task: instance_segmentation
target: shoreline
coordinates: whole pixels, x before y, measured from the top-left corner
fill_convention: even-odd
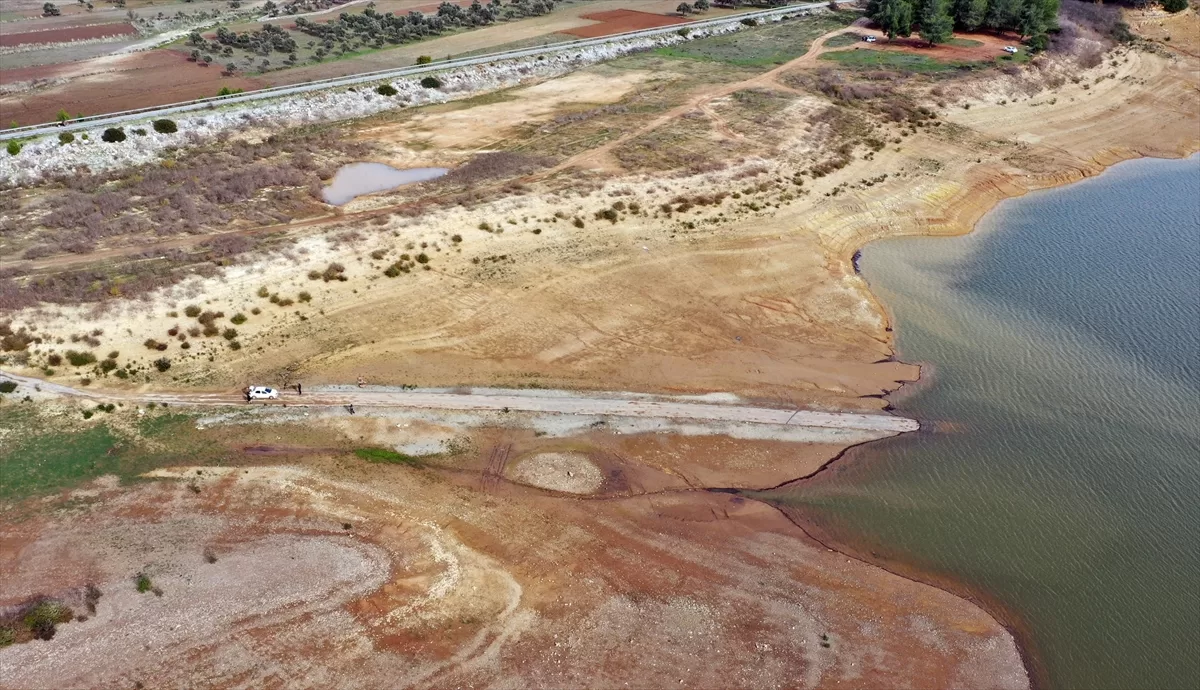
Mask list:
[[[807,511],[764,501],[778,510],[807,536],[828,549],[909,580],[940,589],[980,607],[1011,635],[1024,664],[1031,686],[1036,689],[1049,687],[1048,674],[1032,640],[1032,632],[1021,615],[1003,604],[986,592],[978,591],[953,578],[933,574],[912,563],[884,559],[876,554],[829,536]],[[1128,155],[1120,155],[1114,150],[1106,163],[1095,161],[1095,167],[1075,169],[1073,175],[1058,174],[1050,176],[1053,181],[1020,187],[1015,194],[1003,194],[999,185],[969,187],[968,195],[994,189],[994,194],[987,195],[988,201],[966,208],[963,215],[952,217],[958,222],[948,222],[941,227],[951,228],[950,232],[900,233],[870,239],[854,249],[848,260],[854,272],[858,274],[857,260],[866,244],[881,240],[908,237],[961,237],[975,232],[982,219],[1005,201],[1022,197],[1031,192],[1057,189],[1098,177],[1119,164],[1137,160],[1183,160],[1200,154],[1200,145],[1187,152],[1174,154],[1132,152]],[[925,371],[934,364],[920,364],[900,359],[895,343],[898,321],[891,309],[875,295],[868,284],[868,294],[884,320],[893,360],[918,367],[918,378],[903,383],[883,396],[889,403],[887,410],[892,411],[893,396],[903,396],[913,393],[915,389],[930,382],[935,373]],[[861,453],[878,441],[866,441],[846,448],[808,475],[759,491],[770,491],[808,481],[834,467],[845,463],[847,457]],[[934,422],[908,414],[922,425],[914,434],[937,433]],[[866,458],[852,458],[861,462]]]

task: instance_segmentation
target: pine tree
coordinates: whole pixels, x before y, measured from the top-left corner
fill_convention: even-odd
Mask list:
[[[911,36],[912,14],[912,7],[908,0],[878,0],[878,13],[874,18],[891,40],[898,36]]]
[[[932,45],[944,43],[952,37],[953,21],[950,12],[949,0],[926,0],[920,18],[920,36]],[[1034,3],[1039,0],[1029,0]]]
[[[953,7],[953,16],[957,27],[964,30],[973,31],[979,28],[983,23],[988,7],[988,0],[955,0]],[[1058,0],[1053,0],[1056,4]]]

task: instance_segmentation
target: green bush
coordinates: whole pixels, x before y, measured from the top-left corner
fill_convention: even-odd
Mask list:
[[[194,318],[200,315],[202,310],[199,306],[194,305],[190,305],[184,308],[184,314],[190,318]]]
[[[390,84],[384,84],[377,87],[376,90],[377,93],[383,96],[389,97],[397,95],[398,91]]]
[[[420,467],[421,463],[418,458],[393,451],[388,449],[378,448],[360,448],[355,450],[355,454],[360,458],[375,463],[405,464],[413,466]]]
[[[171,367],[171,359],[164,357],[155,360],[154,365],[156,369],[160,372],[164,372],[168,371]]]
[[[60,144],[64,145],[72,143],[75,139],[73,134],[69,132],[63,132],[58,135],[58,139]]]
[[[136,588],[139,593],[145,593],[151,591],[153,587],[153,584],[150,578],[144,573],[139,573],[136,578]]]
[[[161,119],[153,121],[153,128],[156,132],[164,134],[169,134],[177,132],[177,125],[173,120],[167,119]]]
[[[94,363],[98,360],[92,352],[80,352],[72,350],[68,350],[65,354],[68,361],[72,366],[79,367]]]
[[[231,341],[235,339],[238,334],[236,329],[231,328],[227,328],[223,331],[222,335],[225,339]]]
[[[434,76],[425,76],[420,82],[421,86],[428,89],[436,89],[441,88],[442,82]]]
[[[230,322],[236,325],[240,325],[244,323],[248,320],[246,316],[239,312],[230,318]]]
[[[0,394],[5,394],[14,392],[17,388],[18,384],[12,381],[0,381]]]
[[[1161,5],[1164,10],[1169,13],[1177,13],[1187,9],[1188,5],[1189,5],[1188,0],[1161,0]]]
[[[306,291],[301,291],[297,296],[297,300],[301,302],[306,303],[311,302],[312,297],[310,293]]]
[[[428,55],[422,55],[417,58],[416,63],[417,65],[421,65],[428,64],[432,62],[432,57]]]
[[[10,140],[7,145],[7,151],[10,155],[15,156],[19,154],[23,146],[14,140]]]
[[[124,141],[127,138],[125,132],[119,128],[107,128],[102,134],[101,140],[108,143],[116,143]]]

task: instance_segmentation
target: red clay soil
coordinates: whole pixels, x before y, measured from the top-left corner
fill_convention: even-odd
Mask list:
[[[0,99],[0,107],[6,121],[14,120],[23,125],[52,121],[61,108],[72,114],[96,114],[162,105],[203,97],[214,96],[222,86],[252,90],[264,86],[262,81],[241,77],[223,77],[219,66],[203,67],[188,61],[186,55],[171,50],[159,50],[114,58],[106,57],[79,63],[6,71],[0,83],[62,77],[69,78],[70,82],[31,94],[15,94]]]
[[[878,42],[871,44],[863,43],[855,48],[879,50],[891,50],[920,55],[942,61],[989,61],[1004,55],[1003,48],[1007,46],[1020,46],[1020,38],[1014,35],[977,33],[955,33],[952,38],[978,42],[977,46],[960,46],[945,44],[931,46],[918,36],[898,37],[889,41],[881,31],[869,28],[860,28],[855,32],[860,35],[873,35],[879,38]]]
[[[560,32],[583,38],[589,38],[605,36],[630,31],[684,23],[689,21],[682,17],[663,15],[632,10],[626,10],[622,9],[582,15],[583,19],[592,20],[599,23],[566,30]]]
[[[48,44],[117,36],[133,35],[137,32],[130,23],[107,23],[20,33],[0,34],[0,47],[11,47],[20,45],[43,44]]]

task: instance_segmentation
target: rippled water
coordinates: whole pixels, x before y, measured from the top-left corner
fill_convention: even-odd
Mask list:
[[[1200,156],[1182,161],[1139,161],[1121,164],[1096,179],[1004,203],[971,235],[954,239],[914,238],[879,242],[864,249],[861,265],[873,289],[895,317],[899,357],[927,364],[927,381],[896,401],[899,412],[931,422],[932,431],[862,446],[824,473],[766,496],[819,525],[821,532],[863,553],[949,579],[986,596],[1019,620],[1023,640],[1051,688],[1167,688],[1200,686]]]
[[[393,189],[408,184],[425,181],[442,176],[447,172],[447,168],[425,168],[397,169],[387,165],[378,163],[356,163],[346,165],[339,169],[328,186],[322,192],[326,202],[333,205],[342,205],[359,196]]]

